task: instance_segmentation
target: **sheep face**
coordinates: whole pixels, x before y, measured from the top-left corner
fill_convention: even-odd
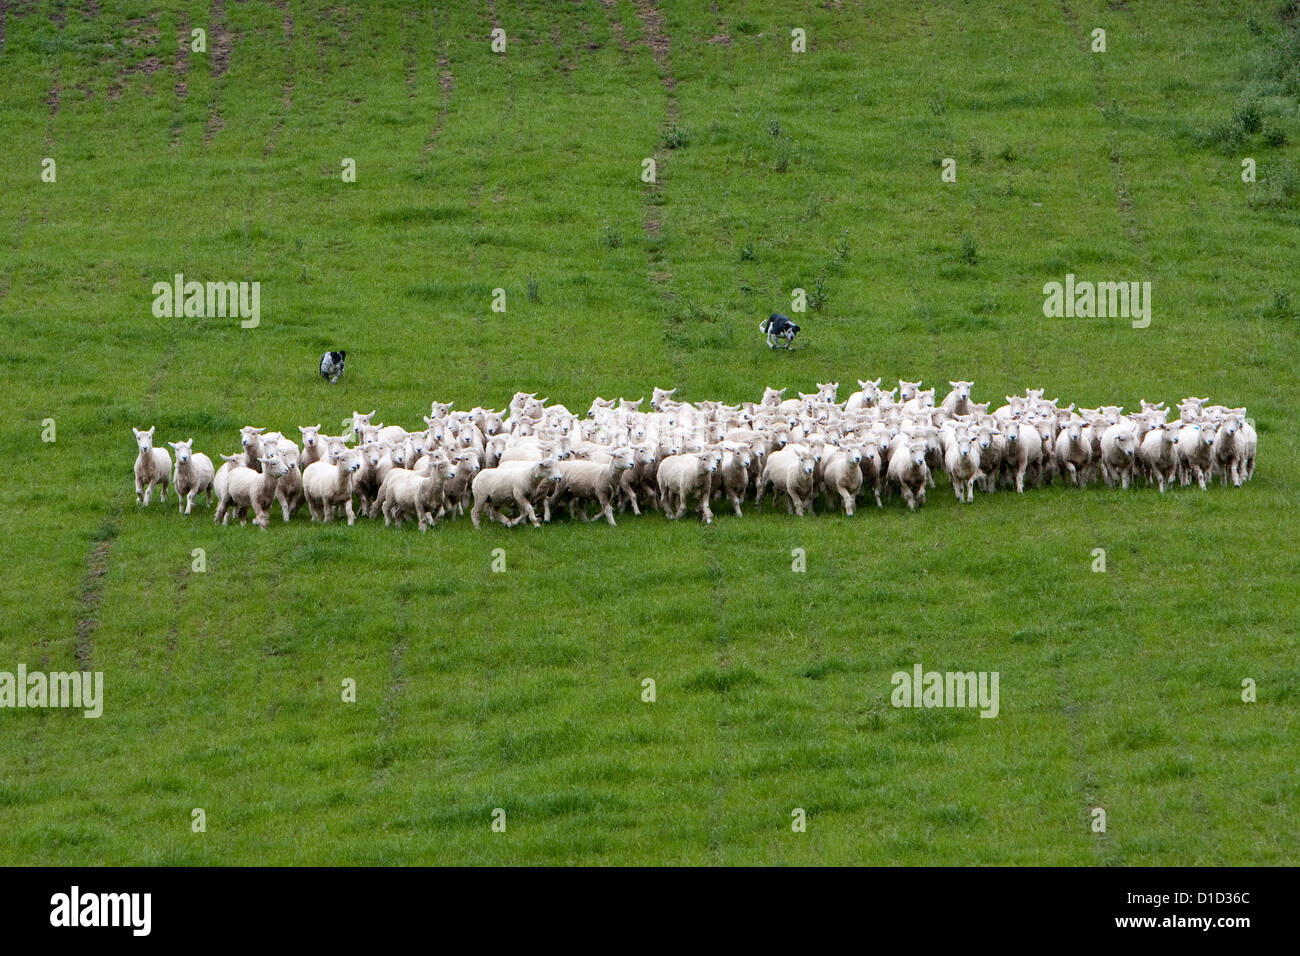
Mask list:
[[[142,455],[147,455],[152,451],[153,445],[153,436],[156,425],[146,431],[142,431],[134,428],[132,429],[137,443],[138,452]]]
[[[958,402],[965,402],[969,400],[971,387],[974,385],[973,381],[950,381],[948,382],[956,394]]]
[[[268,473],[277,478],[282,478],[289,473],[293,466],[277,453],[269,457],[259,457],[258,460],[262,465],[264,474]]]
[[[249,426],[241,428],[241,443],[244,449],[255,449],[260,446],[260,435],[264,432],[265,428],[256,428]]]
[[[899,379],[899,402],[905,402],[917,396],[922,381],[913,382],[909,382]]]
[[[192,450],[193,438],[180,442],[169,442],[168,444],[172,447],[176,454],[176,463],[181,464],[188,463],[192,457]]]
[[[363,461],[362,451],[358,448],[347,449],[340,457],[339,461],[343,466],[346,473],[350,475],[355,473],[361,468]]]
[[[298,426],[302,439],[305,448],[311,448],[316,446],[320,439],[319,433],[320,423],[316,426]]]

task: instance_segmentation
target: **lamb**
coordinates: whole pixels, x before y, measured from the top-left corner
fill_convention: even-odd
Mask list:
[[[634,514],[639,516],[641,512],[638,503],[638,495],[643,494],[647,496],[651,508],[657,507],[656,473],[659,456],[659,447],[657,443],[646,442],[636,446],[636,461],[634,467],[624,472],[620,478],[620,511],[630,505]]]
[[[223,495],[226,480],[232,470],[238,467],[242,467],[244,456],[242,452],[234,455],[220,455],[224,464],[218,468],[214,476],[212,489],[213,497],[219,501]]]
[[[451,459],[456,468],[454,474],[450,476],[444,488],[444,496],[448,513],[454,509],[457,515],[463,515],[469,499],[472,480],[478,474],[482,467],[479,457],[473,451],[460,451]],[[426,456],[419,464],[415,472],[423,477],[428,474],[430,458]]]
[[[857,446],[841,447],[824,460],[822,469],[824,488],[833,501],[837,495],[842,503],[847,516],[853,516],[855,509],[856,497],[863,484],[861,465],[862,456],[861,451]]]
[[[192,449],[193,438],[182,442],[168,443],[176,453],[173,483],[178,500],[178,510],[186,515],[190,514],[195,497],[206,492],[208,506],[212,504],[214,472],[213,465],[209,457],[202,453],[194,453]]]
[[[772,486],[774,499],[783,492],[787,499],[787,511],[802,517],[806,508],[810,514],[814,513],[813,499],[816,489],[815,478],[816,456],[804,446],[793,445],[775,452],[769,456],[757,487],[755,503],[756,507],[760,504],[768,485]]]
[[[957,415],[971,415],[970,391],[973,386],[973,381],[949,381],[952,390],[944,399],[941,406],[950,416]]]
[[[377,504],[382,510],[386,527],[394,522],[399,528],[408,514],[415,514],[420,532],[435,526],[446,510],[444,492],[446,482],[456,474],[456,465],[440,455],[430,459],[429,474],[423,477],[411,470],[395,469],[388,474],[378,492]]]
[[[876,498],[876,507],[884,507],[880,500],[880,487],[884,482],[884,468],[881,468],[881,459],[880,448],[876,440],[868,440],[862,444],[862,460],[858,463],[858,467],[862,472],[862,485],[870,484],[872,493]]]
[[[752,455],[748,445],[742,442],[723,441],[720,446],[724,453],[718,469],[711,478],[710,492],[711,496],[723,493],[732,504],[737,517],[743,516],[741,506],[748,488]]]
[[[1025,475],[1030,465],[1037,466],[1041,463],[1042,447],[1042,440],[1036,428],[1026,423],[1023,427],[1019,419],[1014,419],[1003,428],[1003,433],[1006,439],[1006,455],[1003,461],[1003,468],[1013,482],[1017,493],[1023,493]]]
[[[1161,493],[1173,486],[1178,467],[1177,441],[1179,429],[1177,423],[1167,423],[1159,422],[1151,427],[1139,446],[1139,458],[1143,465],[1148,469],[1155,480]]]
[[[568,461],[558,463],[562,479],[548,498],[545,505],[546,520],[549,520],[551,504],[567,497],[571,516],[574,512],[575,504],[581,502],[583,506],[581,514],[584,520],[590,520],[586,510],[587,504],[592,498],[596,500],[604,517],[612,527],[616,524],[611,503],[618,491],[623,474],[635,466],[635,454],[629,446],[612,450],[609,462],[581,461]]]
[[[490,517],[511,528],[526,518],[535,527],[540,527],[540,522],[530,500],[544,482],[558,482],[562,479],[556,458],[546,458],[536,462],[520,462],[515,464],[484,469],[475,476],[472,483],[474,502],[470,518],[476,529],[480,527],[480,513],[486,508]],[[514,502],[520,513],[515,519],[508,519],[497,511],[498,506]]]
[[[167,451],[153,446],[153,437],[156,426],[151,426],[146,432],[132,428],[137,443],[138,455],[134,466],[135,490],[138,503],[147,506],[154,486],[160,485],[160,501],[165,503],[172,465],[171,458]]]
[[[1221,484],[1226,486],[1230,477],[1234,487],[1240,487],[1243,481],[1245,437],[1242,431],[1243,422],[1237,414],[1231,414],[1219,425],[1212,448],[1214,469],[1221,475]]]
[[[898,485],[910,510],[915,510],[918,505],[924,505],[926,488],[930,475],[925,459],[925,442],[915,440],[896,448],[890,457],[887,472],[889,482]]]
[[[354,524],[352,476],[361,468],[362,453],[360,448],[351,448],[332,442],[325,459],[312,463],[302,475],[302,485],[304,496],[310,509],[312,521],[332,522],[336,506],[343,505],[349,527]]]
[[[851,394],[846,403],[845,412],[855,412],[876,407],[880,400],[880,377],[875,380],[857,380],[860,390]]]
[[[395,468],[380,470],[387,446],[379,442],[370,442],[359,446],[362,460],[360,467],[354,475],[352,481],[353,492],[359,497],[361,514],[373,518],[379,513],[379,490],[391,470],[404,470]]]
[[[958,428],[948,444],[945,456],[945,468],[951,480],[954,492],[959,503],[969,503],[973,501],[974,481],[980,470],[980,458],[967,428]]]
[[[671,519],[678,519],[685,513],[690,497],[695,495],[700,501],[699,511],[706,525],[711,523],[713,516],[709,503],[711,476],[717,471],[722,459],[722,451],[709,449],[704,451],[667,456],[660,462],[656,475],[657,487],[661,505],[666,515]]]
[[[255,428],[251,426],[246,426],[240,429],[241,443],[244,453],[243,466],[259,472],[261,468],[260,458],[262,454],[260,436],[266,430],[262,428]]]
[[[1214,459],[1213,452],[1216,430],[1208,423],[1183,423],[1178,433],[1177,450],[1181,486],[1187,486],[1195,479],[1202,490],[1207,490],[1207,483],[1212,477]]]
[[[320,460],[323,438],[320,434],[320,424],[313,426],[298,426],[303,443],[303,447],[298,459],[299,471],[304,471],[308,465],[316,461]]]
[[[1066,475],[1069,481],[1077,487],[1086,487],[1089,467],[1092,461],[1092,440],[1086,433],[1086,425],[1082,418],[1074,418],[1058,434],[1055,446],[1055,454],[1059,471]]]
[[[228,475],[214,518],[214,523],[227,524],[230,507],[234,507],[237,511],[241,524],[245,523],[246,513],[251,508],[254,513],[254,524],[265,531],[269,523],[269,509],[275,498],[276,484],[297,464],[288,462],[276,452],[259,460],[262,469],[260,473],[243,466],[234,468]]]
[[[1113,488],[1117,480],[1121,483],[1121,487],[1127,491],[1131,482],[1135,463],[1136,441],[1135,433],[1130,422],[1126,420],[1110,425],[1103,433],[1101,442],[1102,448],[1101,464],[1103,477],[1109,487]]]
[[[365,427],[372,427],[371,422],[376,410],[364,415],[355,411],[352,413],[351,436],[359,440],[363,439],[362,430]]]

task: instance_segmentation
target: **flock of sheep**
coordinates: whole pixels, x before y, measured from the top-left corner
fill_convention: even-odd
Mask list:
[[[1108,486],[1127,488],[1139,478],[1164,490],[1196,481],[1203,490],[1216,475],[1238,487],[1255,471],[1256,432],[1244,409],[1206,404],[1208,399],[1186,398],[1173,422],[1163,402],[1124,415],[1122,407],[1063,408],[1034,388],[994,410],[971,399],[972,381],[955,381],[941,404],[916,381],[882,392],[877,378],[839,403],[837,382],[818,384],[818,392],[783,400],[785,390],[767,389],[759,403],[677,402],[673,390],[655,389],[647,413],[638,401],[596,399],[583,419],[530,393],[516,393],[506,410],[452,411],[452,403],[433,403],[423,431],[371,424],[374,414],[356,414],[342,437],[323,435],[319,426],[299,426],[302,447],[282,434],[251,426],[241,429],[242,447],[218,468],[189,441],[168,442],[177,457],[153,445],[154,429],[136,430],[135,488],[138,502],[148,505],[153,487],[173,485],[185,515],[200,495],[216,503],[215,521],[224,524],[232,511],[265,530],[277,500],[286,523],[305,500],[313,521],[331,521],[340,507],[351,526],[357,513],[399,526],[412,515],[421,531],[468,509],[476,529],[483,514],[508,526],[548,521],[558,508],[589,521],[592,503],[612,526],[615,511],[661,508],[669,518],[680,518],[694,502],[704,522],[712,522],[711,500],[726,499],[739,517],[749,494],[758,508],[768,491],[796,514],[812,513],[818,496],[852,516],[858,494],[869,487],[879,508],[896,489],[911,510],[923,504],[939,470],[947,474],[958,502],[970,503],[976,489],[1041,487],[1057,478],[1082,488],[1100,476]]]

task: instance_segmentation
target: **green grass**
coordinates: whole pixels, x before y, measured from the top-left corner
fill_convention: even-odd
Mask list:
[[[639,9],[627,2],[442,4],[435,10],[290,1],[285,9],[263,4],[110,3],[94,18],[64,4],[8,4],[0,63],[0,276],[8,504],[0,516],[0,670],[79,668],[78,650],[105,678],[104,715],[0,710],[0,864],[596,863],[1294,864],[1300,857],[1297,715],[1297,443],[1290,400],[1299,353],[1296,40],[1276,1],[1185,5],[1010,3],[664,3],[667,52],[656,62]],[[519,388],[584,411],[592,398],[677,386],[679,399],[757,400],[764,388],[876,378],[974,379],[977,400],[1037,387],[1083,405],[1202,396],[1249,408],[1260,433],[1259,472],[1245,489],[1000,493],[959,508],[941,484],[923,510],[793,519],[767,511],[706,526],[652,515],[603,524],[479,530],[459,520],[429,533],[277,522],[267,534],[133,502],[131,425],[214,454],[234,448],[239,425],[336,424],[355,409],[414,425],[433,398],[500,407]],[[1152,281],[1154,321],[1043,319],[1041,286],[1065,276]],[[150,286],[179,272],[192,279],[261,281],[263,321],[152,318]],[[891,708],[891,673],[925,669],[1000,672],[1001,715]],[[795,353],[769,353],[755,327],[798,287],[820,294]],[[348,374],[332,389],[314,371],[323,349],[346,348]],[[178,35],[206,24],[210,51],[178,63]],[[495,15],[511,39],[503,56],[488,49]],[[1088,54],[1084,37],[1105,27],[1109,52]],[[790,54],[791,27],[807,30],[808,53]],[[1092,806],[1108,810],[1107,833],[1090,832]],[[957,159],[957,183],[940,183],[941,158]],[[1259,182],[1241,182],[1242,157],[1258,161]],[[645,157],[658,159],[658,184],[640,181]],[[807,550],[807,573],[788,572],[795,547]],[[207,811],[207,833],[190,832],[192,808]],[[57,183],[39,181],[45,156],[57,160]],[[356,159],[357,182],[340,182],[342,158]],[[207,573],[190,573],[192,549],[206,550]],[[1240,702],[1245,677],[1258,682],[1258,703]],[[790,831],[794,807],[808,811],[807,833]],[[507,572],[491,573],[492,549],[505,548]],[[57,443],[40,441],[43,419],[56,419]],[[343,679],[357,681],[356,704],[340,701]]]

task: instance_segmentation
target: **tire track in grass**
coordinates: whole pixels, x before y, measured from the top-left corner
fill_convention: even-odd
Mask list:
[[[191,34],[191,22],[186,14],[182,12],[178,15],[177,38],[177,52],[175,62],[175,69],[177,78],[174,88],[175,103],[173,113],[175,118],[172,125],[171,149],[179,148],[183,129],[183,107],[188,95],[188,82]]]
[[[416,79],[416,50],[409,26],[416,16],[416,12],[408,9],[400,22],[399,32],[403,58],[405,81],[408,98],[413,99],[416,95],[415,87]]]
[[[1118,212],[1125,238],[1136,253],[1144,271],[1150,274],[1151,258],[1135,208],[1128,191],[1128,180],[1120,147],[1120,138],[1116,122],[1117,110],[1111,107],[1101,61],[1096,54],[1090,52],[1088,39],[1079,25],[1078,18],[1067,2],[1060,6],[1063,16],[1073,33],[1082,53],[1092,60],[1093,81],[1097,97],[1097,105],[1106,121],[1109,156]],[[1058,660],[1056,671],[1058,691],[1067,720],[1069,739],[1079,791],[1084,795],[1085,809],[1102,806],[1101,789],[1090,767],[1078,714],[1080,706],[1073,697],[1067,668]],[[1115,845],[1106,832],[1097,835],[1092,850],[1105,864],[1119,865],[1122,861]]]
[[[1122,141],[1118,127],[1119,106],[1109,94],[1102,68],[1102,57],[1090,52],[1088,40],[1079,24],[1077,16],[1066,2],[1060,6],[1067,22],[1075,36],[1081,50],[1090,59],[1097,99],[1096,104],[1101,111],[1106,123],[1112,177],[1115,189],[1117,208],[1126,238],[1137,254],[1145,271],[1150,273],[1152,264],[1149,249],[1129,191],[1129,181],[1121,150]]]
[[[650,241],[647,250],[649,278],[663,300],[672,300],[676,297],[671,287],[672,271],[660,245],[663,232],[664,173],[669,164],[666,144],[662,136],[654,149],[655,181],[644,185],[645,208],[643,228]],[[662,12],[653,0],[636,0],[635,9],[641,24],[645,44],[649,49],[658,71],[665,96],[665,125],[669,128],[676,126],[681,111],[675,93],[677,82],[670,65],[671,44]],[[678,321],[665,314],[661,333],[675,378],[680,379],[684,356],[680,348],[673,344],[673,331]]]
[[[274,150],[276,141],[284,126],[288,115],[292,107],[292,96],[295,85],[295,72],[293,56],[294,24],[293,15],[288,0],[276,0],[273,5],[282,12],[282,29],[284,36],[285,57],[287,76],[282,87],[281,101],[284,109],[269,134],[263,152],[263,156],[269,156]]]
[[[104,592],[103,578],[107,575],[111,543],[118,533],[117,521],[109,516],[96,534],[100,538],[87,555],[85,572],[78,596],[79,617],[74,630],[74,652],[79,670],[90,671],[94,647],[93,639],[99,623],[97,614]],[[42,666],[48,666],[50,662],[48,652],[41,659]]]
[[[222,78],[228,70],[233,50],[234,36],[225,21],[226,15],[225,0],[213,0],[211,10],[209,30],[209,45],[210,75],[215,80]],[[215,137],[224,127],[224,119],[221,113],[217,92],[215,88],[212,98],[209,102],[209,113],[205,128],[203,145],[206,149]]]
[[[0,0],[0,54],[3,54],[6,42],[6,23],[8,8],[8,0]]]
[[[668,164],[668,152],[662,137],[654,150],[655,182],[645,184],[644,194],[645,208],[643,227],[652,242],[646,253],[649,278],[664,300],[674,299],[671,270],[658,244],[663,232],[663,174]],[[725,836],[727,786],[731,773],[728,759],[735,749],[726,742],[732,722],[726,699],[729,689],[719,691],[718,748],[713,773],[713,804],[709,811],[708,851],[719,866],[725,862],[727,849]],[[677,84],[671,65],[671,43],[663,13],[653,0],[635,0],[634,7],[642,28],[644,43],[649,49],[664,89],[666,127],[677,125],[681,112],[675,92]],[[714,526],[700,526],[699,542],[709,580],[717,633],[716,665],[723,672],[730,667],[730,638],[726,627],[727,604],[724,573]],[[669,342],[670,321],[665,320],[663,335],[674,378],[674,387],[681,378],[683,357],[680,350]],[[613,29],[622,47],[626,41],[620,24]],[[613,12],[614,4],[602,1],[607,11]],[[611,23],[619,22],[612,16]]]

